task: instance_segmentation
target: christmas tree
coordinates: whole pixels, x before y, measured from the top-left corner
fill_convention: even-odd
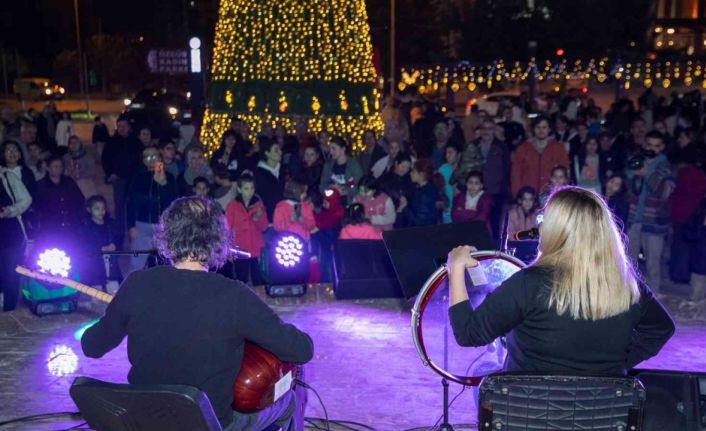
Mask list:
[[[368,128],[379,132],[383,129],[379,114],[379,93],[376,87],[377,77],[372,62],[372,49],[364,0],[221,0],[216,29],[213,62],[208,93],[208,104],[201,133],[201,140],[209,149],[214,149],[229,126],[231,118],[236,115],[248,123],[255,136],[265,124],[282,124],[292,133],[297,121],[306,121],[311,132],[326,131],[349,138],[355,150],[361,150],[361,136]]]

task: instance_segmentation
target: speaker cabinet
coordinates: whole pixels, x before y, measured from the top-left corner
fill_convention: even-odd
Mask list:
[[[637,377],[643,384],[646,390],[645,418],[643,431],[703,431],[706,426],[706,373],[694,373],[673,371],[651,370],[637,370],[631,370],[630,375]]]
[[[334,291],[337,299],[349,299],[395,297],[402,297],[402,292],[393,267],[383,241],[379,240],[338,240],[334,245]]]

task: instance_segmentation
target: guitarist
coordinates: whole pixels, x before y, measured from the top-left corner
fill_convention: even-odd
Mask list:
[[[209,267],[219,267],[225,262],[232,240],[225,218],[215,202],[197,197],[187,197],[176,200],[165,210],[155,231],[155,241],[160,254],[172,264],[132,273],[124,282],[99,322],[84,332],[81,342],[84,354],[89,357],[98,358],[119,345],[124,337],[128,336],[128,357],[131,364],[128,379],[131,384],[182,384],[196,387],[206,392],[224,431],[261,430],[275,423],[284,430],[302,430],[304,396],[298,402],[295,391],[289,391],[270,407],[257,413],[246,414],[232,411],[232,384],[240,370],[245,340],[251,341],[269,351],[285,362],[301,364],[308,362],[313,357],[313,343],[309,336],[292,325],[283,323],[278,316],[247,287],[239,282],[208,271]]]

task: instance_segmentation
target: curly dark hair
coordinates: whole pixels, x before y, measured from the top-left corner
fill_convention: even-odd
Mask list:
[[[159,223],[155,230],[155,239],[159,253],[172,264],[186,260],[192,260],[200,262],[211,267],[219,268],[224,264],[228,255],[232,236],[224,215],[217,204],[213,201],[193,196],[176,199],[162,214]]]

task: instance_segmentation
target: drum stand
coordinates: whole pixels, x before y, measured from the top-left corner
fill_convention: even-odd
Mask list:
[[[442,423],[438,426],[438,431],[454,431],[453,426],[449,422],[449,383],[444,376],[441,381],[443,393],[443,418]],[[448,319],[444,319],[444,369],[448,369]]]

